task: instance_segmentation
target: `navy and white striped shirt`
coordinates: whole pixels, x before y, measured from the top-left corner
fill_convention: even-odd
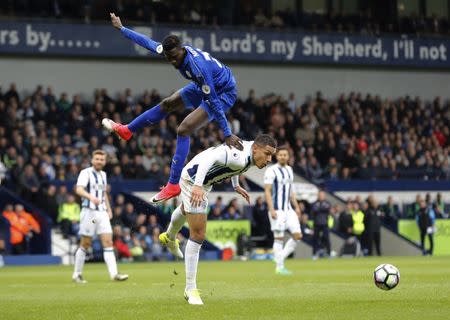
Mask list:
[[[232,179],[233,186],[237,186],[239,175],[247,171],[253,164],[252,149],[253,141],[243,141],[244,148],[242,151],[234,148],[230,148],[224,144],[210,148],[196,155],[184,168],[182,174],[183,179],[193,184],[201,186],[209,187],[228,178]]]
[[[268,184],[272,185],[272,198],[275,211],[276,210],[281,210],[285,211],[289,210],[293,210],[290,199],[291,199],[291,195],[294,178],[293,171],[289,165],[282,166],[278,164],[278,163],[267,168],[264,175],[264,184]]]
[[[77,182],[76,186],[81,186],[85,188],[87,192],[100,200],[100,204],[96,205],[89,200],[85,198],[82,199],[82,207],[90,208],[91,209],[101,211],[107,211],[106,200],[107,179],[105,171],[97,171],[92,167],[88,167],[80,172]]]

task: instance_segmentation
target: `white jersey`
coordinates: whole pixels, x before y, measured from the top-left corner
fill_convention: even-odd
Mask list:
[[[233,186],[238,185],[238,176],[248,170],[253,165],[252,146],[254,141],[243,141],[243,150],[241,151],[235,148],[230,148],[224,144],[210,148],[196,155],[183,169],[182,174],[182,178],[192,184],[207,187],[231,177],[232,177]]]
[[[82,199],[82,207],[100,211],[107,211],[106,200],[107,179],[105,171],[96,171],[92,166],[81,171],[78,177],[77,184],[75,185],[84,187],[88,193],[100,200],[100,204],[96,205],[89,200],[85,198]]]
[[[294,177],[292,168],[289,165],[281,166],[278,163],[267,168],[264,175],[264,184],[268,184],[272,185],[272,199],[275,210],[281,210],[285,211],[289,210],[293,210],[290,199],[292,190],[293,178]]]

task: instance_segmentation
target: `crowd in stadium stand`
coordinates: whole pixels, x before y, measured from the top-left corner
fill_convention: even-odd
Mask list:
[[[23,205],[19,204],[11,205],[13,204],[7,204],[2,212],[2,216],[8,221],[10,228],[10,237],[9,241],[11,245],[11,254],[24,254],[28,252],[28,244],[33,235],[41,233],[41,228],[38,221],[33,216],[33,215],[25,211]],[[5,250],[5,240],[4,235],[0,235],[0,253]]]
[[[326,100],[319,91],[315,97],[300,101],[292,94],[286,99],[278,95],[272,94],[258,98],[252,90],[246,100],[239,100],[227,115],[232,131],[244,139],[251,139],[261,132],[267,132],[276,137],[279,145],[288,145],[291,153],[291,164],[296,172],[319,185],[326,180],[363,179],[367,180],[400,179],[450,180],[450,131],[450,102],[436,98],[432,101],[423,101],[419,98],[403,97],[393,100],[357,93],[342,94],[337,100]],[[110,182],[126,179],[151,179],[159,186],[164,184],[169,174],[170,157],[174,152],[177,125],[187,112],[170,115],[157,126],[148,127],[128,142],[118,140],[101,128],[101,118],[109,117],[118,122],[127,123],[150,106],[154,105],[162,99],[156,90],[147,91],[136,97],[127,89],[115,98],[111,97],[105,89],[95,91],[93,102],[82,101],[78,95],[69,98],[65,92],[56,97],[51,88],[37,87],[32,94],[20,97],[15,84],[11,84],[8,90],[0,91],[0,175],[13,182],[26,199],[35,200],[39,187],[53,180],[67,181],[76,179],[81,169],[89,165],[89,153],[99,147],[107,152],[109,159],[106,169]],[[191,156],[223,141],[223,134],[213,122],[198,130],[191,146]]]
[[[303,11],[298,14],[292,9],[279,10],[273,13],[265,12],[264,6],[258,6],[250,1],[236,1],[226,4],[220,3],[220,10],[217,10],[218,4],[208,0],[195,0],[190,2],[166,1],[157,1],[121,0],[103,1],[49,0],[19,1],[5,0],[0,3],[0,14],[7,16],[20,16],[31,17],[77,19],[88,23],[92,21],[107,20],[109,12],[114,12],[129,22],[151,24],[161,23],[166,24],[209,25],[216,27],[223,25],[243,25],[261,28],[273,28],[277,29],[298,28],[313,31],[356,32],[375,35],[382,33],[397,32],[412,34],[449,34],[449,19],[439,18],[435,12],[426,17],[414,13],[408,16],[400,17],[394,21],[377,20],[368,9],[362,9],[357,13],[345,14],[336,10],[331,10],[325,14],[318,12],[309,12]]]
[[[449,134],[450,104],[438,97],[431,101],[423,101],[419,98],[403,97],[393,100],[356,93],[343,94],[335,100],[326,100],[319,91],[314,97],[299,101],[293,93],[286,99],[274,93],[258,98],[252,90],[246,99],[238,100],[227,116],[232,130],[244,139],[251,139],[260,132],[269,132],[277,138],[279,145],[288,145],[291,153],[291,164],[297,172],[318,185],[327,180],[367,179],[371,180],[388,179],[450,180],[449,153],[450,147]],[[70,97],[65,93],[55,94],[51,88],[38,87],[28,95],[19,94],[14,83],[0,93],[0,177],[5,184],[41,208],[59,225],[66,235],[76,234],[79,207],[65,186],[56,187],[54,181],[67,182],[75,180],[81,169],[89,165],[89,156],[92,150],[100,148],[108,153],[109,159],[107,168],[109,183],[126,179],[149,179],[159,186],[166,182],[169,172],[170,157],[174,152],[177,125],[186,113],[171,115],[158,126],[148,127],[128,142],[118,140],[103,130],[100,122],[105,116],[126,123],[162,99],[156,89],[135,96],[128,88],[114,98],[104,89],[96,90],[92,102],[82,100],[78,95]],[[158,259],[158,255],[144,250],[154,246],[154,240],[161,228],[146,229],[146,248],[133,221],[144,219],[139,215],[119,223],[123,227],[113,229],[118,246],[125,242],[130,250],[139,242],[145,259]],[[192,142],[190,156],[223,141],[223,136],[216,124],[212,123],[198,131]],[[237,219],[247,216],[235,201],[225,204],[219,198],[211,207],[210,219]],[[384,213],[385,219],[416,216],[419,199],[414,208],[406,207],[398,210],[397,203],[388,206],[389,210]],[[113,221],[127,217],[126,212],[135,212],[130,206],[117,200]],[[442,201],[438,199],[435,206],[436,215],[446,218]],[[215,190],[232,190],[229,182],[218,186]],[[241,182],[247,190],[252,188],[243,178]],[[258,203],[254,210],[262,210],[263,203]],[[342,208],[333,208],[333,212],[343,212]],[[151,218],[145,217],[145,223],[149,223]],[[426,203],[434,203],[429,198]]]

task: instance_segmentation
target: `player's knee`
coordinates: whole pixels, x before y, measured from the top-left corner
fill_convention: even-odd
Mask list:
[[[300,233],[296,233],[294,234],[293,235],[293,239],[298,241],[302,239],[302,234]]]
[[[103,248],[108,248],[113,246],[113,244],[112,239],[107,239],[109,240],[104,240],[102,243]]]
[[[160,104],[160,107],[163,112],[170,113],[174,111],[175,111],[175,105],[173,102],[173,98],[172,100],[169,96],[168,98],[163,99]]]
[[[179,126],[177,130],[177,135],[180,136],[189,136],[193,133],[192,126],[191,127],[188,123],[182,122]]]
[[[173,96],[171,96],[166,98],[161,101],[160,106],[161,110],[166,113],[169,113],[181,110],[183,106],[180,102],[178,98]]]
[[[82,238],[80,241],[80,246],[85,249],[87,250],[88,249],[91,247],[91,239],[89,238]]]
[[[204,241],[205,239],[205,230],[191,230],[191,232],[190,237],[195,241],[200,243]]]

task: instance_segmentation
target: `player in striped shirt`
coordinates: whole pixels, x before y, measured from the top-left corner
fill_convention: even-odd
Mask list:
[[[112,230],[110,222],[112,214],[107,192],[107,180],[106,173],[102,170],[106,163],[106,153],[102,150],[95,150],[92,154],[92,166],[82,170],[79,175],[76,186],[76,192],[82,199],[82,209],[80,215],[80,228],[79,235],[81,236],[80,245],[75,254],[75,261],[74,272],[72,278],[74,282],[81,283],[86,283],[82,276],[82,273],[87,250],[91,247],[92,237],[95,235],[99,235],[104,251],[103,256],[109,272],[111,280],[122,281],[129,279],[127,274],[118,274],[112,238]]]
[[[301,212],[292,188],[294,175],[292,168],[288,165],[289,157],[289,153],[287,147],[278,147],[276,155],[277,163],[267,168],[264,175],[265,192],[265,196],[269,211],[269,218],[271,225],[271,229],[274,235],[273,251],[276,264],[276,273],[283,275],[290,275],[291,271],[287,270],[284,265],[284,261],[295,249],[302,236],[300,226],[299,220]],[[283,247],[285,230],[290,231],[291,237]]]
[[[160,242],[167,246],[171,253],[178,257],[183,258],[176,236],[187,219],[190,230],[190,237],[187,243],[185,251],[186,284],[185,297],[189,304],[203,304],[197,289],[196,282],[197,267],[201,245],[205,238],[208,202],[207,196],[215,183],[231,178],[232,183],[236,192],[244,197],[249,202],[249,193],[239,185],[239,175],[245,172],[252,166],[256,166],[261,169],[271,162],[272,157],[276,150],[276,142],[270,135],[260,135],[253,141],[243,141],[243,151],[234,148],[230,148],[224,144],[205,150],[193,158],[183,169],[180,183],[182,203],[172,214],[168,230],[160,235]]]

